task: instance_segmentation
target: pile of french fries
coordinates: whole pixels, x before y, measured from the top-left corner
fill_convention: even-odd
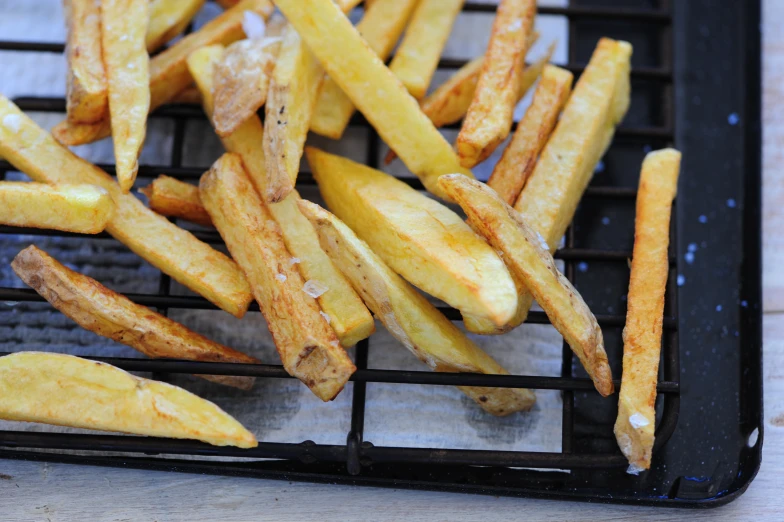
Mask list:
[[[35,182],[0,184],[0,224],[94,234],[105,230],[163,272],[238,318],[257,300],[285,369],[325,402],[336,398],[356,369],[346,350],[375,332],[374,317],[415,356],[437,372],[509,373],[421,295],[427,293],[461,311],[467,331],[496,336],[522,325],[535,299],[567,342],[603,397],[616,390],[598,321],[576,289],[557,268],[553,256],[598,163],[630,105],[630,44],[603,37],[575,86],[571,72],[547,63],[552,53],[526,66],[528,51],[535,39],[536,0],[501,0],[485,55],[469,62],[429,95],[430,82],[464,0],[366,0],[364,15],[355,27],[346,16],[360,0],[224,0],[225,13],[152,57],[150,53],[184,30],[204,0],[66,0],[68,78],[66,119],[49,134],[0,95],[0,154]],[[256,445],[253,435],[213,405],[177,388],[136,378],[109,366],[67,356],[22,353],[0,359],[0,390],[26,390],[2,394],[0,418],[202,440],[213,444]],[[676,191],[680,155],[667,149],[647,156],[641,173],[616,437],[633,473],[650,467],[667,257],[670,207]],[[128,345],[150,357],[255,363],[253,358],[205,338],[67,268],[33,245],[16,256],[11,266],[22,280],[82,327]],[[227,151],[194,186],[163,175],[142,189],[149,207],[132,194],[149,111],[171,102],[200,103]],[[387,174],[306,145],[308,130],[339,140],[357,108],[399,158],[433,195],[461,207],[466,217]],[[526,389],[460,387],[482,408],[497,417],[530,410],[537,398]],[[117,180],[66,149],[110,136],[114,138]],[[300,198],[295,186],[302,157],[308,162],[329,210]],[[218,229],[231,257],[212,249],[167,216]],[[475,180],[470,169],[487,158],[512,135],[487,184]],[[538,79],[532,102],[513,134],[514,107]],[[201,375],[206,379],[250,391],[253,378]],[[450,145],[437,128],[463,120],[456,143]],[[276,6],[283,16],[270,19]],[[400,40],[389,66],[385,63]]]

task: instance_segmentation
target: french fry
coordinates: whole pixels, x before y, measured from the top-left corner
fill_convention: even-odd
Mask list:
[[[484,60],[483,56],[469,62],[461,68],[450,78],[422,101],[421,106],[422,110],[434,124],[438,128],[456,123],[464,117],[474,96],[478,79]],[[547,53],[532,64],[524,68],[518,87],[517,97],[515,105],[522,99],[540,76],[544,68],[550,60],[557,44],[553,43],[548,48]],[[384,162],[389,164],[397,157],[394,151],[390,150]]]
[[[225,9],[229,9],[233,7],[238,4],[240,0],[216,0],[219,5]]]
[[[220,138],[227,151],[239,154],[242,159],[245,169],[257,191],[262,193],[266,180],[264,151],[262,146],[263,132],[262,124],[257,115],[253,114],[248,118],[233,132]],[[213,112],[213,74],[214,66],[220,59],[224,51],[223,46],[217,44],[203,47],[193,52],[187,59],[188,70],[195,81],[202,95],[202,104],[206,114],[211,120]]]
[[[487,184],[495,190],[507,204],[514,205],[526,181],[533,171],[539,156],[550,136],[560,113],[570,94],[573,76],[570,72],[555,66],[547,65],[543,71],[541,80],[534,94],[533,100],[522,120],[519,124],[512,140],[497,163]]]
[[[456,148],[462,166],[470,168],[483,161],[505,140],[511,129],[517,92],[523,65],[523,61],[528,49],[528,39],[533,30],[533,20],[536,13],[536,0],[501,0],[493,26],[492,32],[474,96],[457,139]]]
[[[127,193],[133,185],[138,171],[138,158],[144,143],[147,115],[150,109],[150,82],[149,57],[146,50],[145,37],[149,21],[149,0],[101,0],[102,44],[103,59],[107,78],[109,109],[114,146],[117,178],[121,190]]]
[[[390,70],[396,75],[411,94],[418,100],[425,96],[454,23],[464,4],[464,0],[420,0],[412,16],[407,30],[390,65]]]
[[[629,104],[629,74],[632,49],[630,43],[602,38],[599,43],[588,65],[577,83],[556,127],[544,148],[536,165],[514,207],[531,226],[543,236],[553,253],[572,219],[578,203],[592,176],[595,166],[609,145],[617,124],[623,119]]]
[[[172,99],[170,103],[181,104],[193,104],[202,105],[202,98],[200,92],[196,86],[192,86],[187,88],[178,94]]]
[[[197,31],[188,35],[150,60],[150,112],[173,99],[181,92],[190,86],[193,81],[187,69],[186,58],[195,50],[205,46],[218,43],[227,45],[244,37],[242,22],[245,11],[252,11],[267,19],[275,7],[267,0],[241,0],[236,6],[220,15]],[[112,135],[109,120],[105,118],[94,124],[76,124],[66,120],[58,124],[51,130],[57,142],[67,146],[75,146],[94,142]]]
[[[184,390],[166,383],[140,378],[107,364],[62,354],[35,352],[20,352],[0,358],[0,418],[5,420],[31,422],[105,431],[182,439],[194,439],[218,446],[257,447],[256,438],[238,422],[214,404]]]
[[[139,189],[148,199],[149,207],[154,211],[164,216],[180,218],[204,226],[212,226],[212,222],[201,202],[199,195],[198,187],[161,174],[149,186]]]
[[[356,369],[321,312],[315,298],[324,289],[312,281],[304,282],[296,267],[289,262],[291,257],[284,244],[279,227],[251,184],[242,167],[242,161],[238,155],[226,152],[201,179],[200,194],[202,201],[231,253],[245,273],[268,326],[286,371],[306,384],[316,396],[325,401],[334,399]]]
[[[299,212],[296,206],[298,195],[295,191],[282,201],[267,207],[280,226],[286,246],[293,256],[300,260],[299,268],[304,278],[319,280],[330,289],[318,298],[319,305],[329,318],[330,323],[344,346],[351,346],[372,334],[374,327],[373,320],[359,297],[321,249],[312,226]],[[262,125],[257,115],[253,115],[233,133],[222,138],[224,145],[229,152],[235,152],[239,154],[246,171],[258,193],[263,193],[264,181],[264,163],[263,150],[258,145],[263,135]],[[210,83],[210,65],[221,52],[219,46],[212,46],[195,51],[188,60],[190,70],[203,92],[205,112],[210,115],[212,103]]]
[[[629,461],[629,473],[636,474],[650,467],[654,439],[656,387],[660,355],[665,292],[669,269],[668,251],[671,209],[677,190],[681,153],[673,149],[665,149],[647,154],[643,163],[638,192],[635,227],[635,239],[628,296],[628,309],[623,338],[624,342],[622,383],[619,397],[618,414],[614,430],[620,449]]]
[[[205,0],[150,0],[149,5],[150,18],[145,41],[148,52],[151,53],[157,50],[166,43],[183,32],[187,26],[204,5]]]
[[[494,248],[503,252],[503,258],[510,270],[522,280],[539,305],[543,308],[554,327],[561,333],[592,379],[596,388],[602,396],[609,396],[614,390],[611,373],[604,347],[602,332],[594,316],[575,288],[557,269],[547,244],[523,219],[490,188],[480,182],[457,175],[445,175],[438,181],[465,212],[471,225],[481,233]]]
[[[14,271],[20,278],[65,315],[87,330],[128,346],[152,358],[168,358],[215,362],[258,363],[254,358],[210,340],[190,330],[184,326],[143,306],[137,305],[125,297],[108,289],[93,279],[73,271],[61,264],[45,252],[31,245],[16,256],[11,265]],[[200,375],[205,379],[226,385],[248,390],[254,385],[255,377],[212,375]]]
[[[25,227],[50,229],[87,234],[96,234],[102,232],[114,211],[114,203],[108,192],[103,188],[91,185],[68,185],[52,186],[40,183],[22,182],[0,182],[0,224]]]
[[[133,195],[123,193],[115,181],[100,169],[75,155],[55,141],[51,135],[39,127],[6,98],[0,95],[0,150],[0,154],[18,169],[37,181],[56,185],[85,183],[99,186],[108,191],[114,201],[116,209],[107,226],[107,232],[155,267],[224,310],[238,317],[243,316],[252,298],[249,286],[242,273],[232,260],[147,208]]]
[[[311,221],[318,232],[322,246],[334,262],[351,281],[357,291],[361,293],[367,304],[391,334],[419,359],[436,372],[467,372],[504,375],[509,373],[470,340],[426,299],[389,268],[377,255],[344,224],[334,216],[314,203],[299,200],[301,210]],[[503,416],[519,411],[528,411],[535,403],[535,394],[525,389],[484,388],[480,387],[461,387],[459,388],[488,412],[494,415]]]
[[[439,196],[443,195],[437,185],[437,178],[444,173],[459,173],[472,176],[470,171],[461,167],[456,155],[447,141],[435,128],[403,86],[364,41],[361,36],[337,6],[330,0],[312,0],[306,3],[296,0],[277,0],[276,4],[319,60],[324,68],[375,128],[386,143],[397,152],[410,170],[422,180],[426,188]]]
[[[329,208],[350,227],[394,270],[414,285],[467,314],[476,315],[490,320],[498,326],[506,324],[517,311],[517,292],[511,276],[496,252],[456,214],[438,202],[420,193],[393,177],[347,159],[307,147],[306,155],[323,197]]]
[[[215,65],[212,72],[214,85],[214,109],[212,119],[216,131],[221,137],[233,132],[246,120],[254,114],[266,101],[270,79],[274,69],[280,43],[267,38],[240,40],[227,47],[222,56]]]
[[[102,59],[100,4],[92,0],[63,0],[67,28],[66,53],[68,64],[66,91],[66,108],[68,120],[74,122],[92,123],[104,119],[108,102],[106,75]]]
[[[414,8],[420,0],[383,0],[373,3],[372,7],[368,6],[366,1],[365,14],[356,27],[373,51],[384,61],[388,58],[403,31]],[[311,131],[333,139],[340,139],[356,109],[351,100],[331,77],[327,77],[323,84],[311,122]]]
[[[267,177],[262,197],[269,203],[281,201],[292,191],[295,185],[305,142],[315,106],[324,78],[324,69],[295,29],[290,24],[284,32],[283,40],[270,84],[268,98],[265,110],[265,126],[263,143],[266,160],[265,166]],[[358,4],[358,0],[336,0],[336,4],[345,14]]]

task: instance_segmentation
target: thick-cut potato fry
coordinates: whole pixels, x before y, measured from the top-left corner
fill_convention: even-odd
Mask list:
[[[166,383],[140,378],[110,365],[69,355],[37,352],[21,352],[0,357],[0,418],[13,421],[34,422],[88,429],[182,439],[194,439],[218,446],[236,446],[242,448],[252,448],[258,445],[254,436],[237,421],[214,404],[184,390]]]
[[[212,226],[212,222],[201,202],[199,195],[198,187],[193,185],[161,174],[149,186],[139,189],[148,199],[149,208],[164,216],[180,218],[204,226]]]
[[[18,169],[37,181],[52,184],[86,183],[102,187],[108,191],[115,203],[116,209],[106,228],[108,232],[138,255],[180,283],[206,298],[217,306],[238,317],[243,316],[252,298],[249,286],[242,273],[232,260],[147,208],[135,196],[123,193],[115,182],[102,170],[75,155],[55,141],[51,135],[39,127],[6,98],[0,95],[0,153]]]
[[[229,9],[233,7],[238,4],[240,0],[216,0],[216,1],[219,5],[225,9]]]
[[[617,124],[623,119],[630,101],[629,73],[632,47],[626,42],[602,38],[599,43],[589,63],[576,85],[553,132],[515,205],[527,223],[544,237],[553,253],[572,219],[578,203],[592,176],[595,166],[609,145]]]
[[[29,182],[0,182],[0,224],[24,227],[49,229],[88,234],[96,234],[103,231],[114,211],[115,204],[108,192],[101,187],[90,185],[67,185],[53,186],[41,183]]]
[[[454,23],[464,4],[464,0],[420,0],[411,18],[409,25],[390,65],[390,69],[416,99],[422,99],[426,93]]]
[[[384,61],[388,58],[403,31],[414,8],[420,0],[383,0],[373,3],[372,9],[365,1],[365,14],[356,27],[372,50]],[[331,77],[327,77],[322,87],[311,122],[311,131],[333,139],[340,139],[356,109],[351,100]]]
[[[150,16],[149,24],[146,35],[146,45],[148,52],[152,53],[169,41],[183,32],[187,26],[204,5],[205,0],[151,0],[149,4]]]
[[[269,328],[286,371],[306,384],[316,396],[325,401],[334,399],[356,369],[321,312],[314,297],[322,292],[321,285],[312,281],[304,282],[296,267],[290,263],[291,256],[284,244],[279,227],[253,187],[243,169],[240,156],[226,152],[201,179],[200,188],[201,199],[232,255],[244,271]]]
[[[648,154],[643,163],[637,199],[634,247],[628,296],[628,307],[626,323],[623,333],[624,346],[622,383],[619,397],[618,414],[614,430],[620,449],[630,462],[628,472],[636,474],[650,467],[654,439],[656,386],[660,357],[664,300],[669,268],[668,252],[671,209],[677,190],[681,153],[673,149],[665,149]]]
[[[302,211],[316,227],[324,249],[362,295],[365,301],[391,334],[419,359],[435,371],[446,372],[467,372],[503,375],[509,373],[472,342],[425,298],[395,273],[361,240],[349,228],[333,215],[313,203],[301,200],[299,204]],[[492,415],[504,416],[519,411],[528,411],[535,402],[535,394],[525,389],[486,388],[480,387],[461,387],[459,388]]]
[[[170,103],[181,104],[193,104],[202,105],[202,99],[201,94],[199,90],[196,86],[192,86],[187,88],[178,94],[172,99]]]
[[[101,0],[101,10],[103,59],[107,77],[109,108],[114,147],[117,179],[120,187],[124,192],[129,192],[134,183],[138,169],[138,158],[142,149],[146,133],[146,122],[150,107],[150,82],[149,57],[146,49],[145,38],[149,21],[149,0]]]
[[[252,11],[265,18],[269,17],[274,8],[269,0],[242,0],[236,6],[220,15],[197,31],[188,35],[150,60],[150,107],[151,111],[170,101],[189,86],[193,81],[187,69],[186,59],[193,51],[207,45],[218,43],[227,45],[244,37],[242,22],[245,11]],[[58,124],[52,129],[52,133],[57,141],[66,146],[75,146],[94,142],[111,135],[111,127],[108,118],[93,124],[75,124],[66,120]]]
[[[533,100],[522,120],[519,124],[512,140],[497,163],[487,184],[496,191],[507,204],[514,205],[525,183],[535,167],[537,159],[548,140],[560,113],[570,94],[573,76],[570,72],[555,66],[547,65],[543,71],[541,80],[534,94]]]
[[[523,61],[528,49],[529,37],[533,30],[533,20],[536,13],[536,0],[501,0],[493,25],[492,32],[474,96],[456,142],[456,147],[462,166],[470,168],[483,161],[505,140],[511,129],[517,92],[523,65]]]
[[[472,101],[484,60],[483,56],[469,62],[461,68],[448,80],[422,101],[421,106],[423,111],[434,124],[438,128],[456,123],[464,117]],[[548,48],[547,53],[532,64],[524,68],[518,86],[516,104],[523,98],[534,84],[551,58],[557,44],[553,43]],[[396,157],[395,151],[390,150],[385,160],[387,164],[391,163]]]
[[[493,247],[504,253],[503,258],[510,270],[517,274],[546,313],[552,324],[563,336],[583,365],[601,395],[607,396],[614,392],[611,372],[604,346],[602,332],[594,316],[575,288],[557,269],[545,241],[507,204],[489,187],[477,181],[458,175],[446,175],[438,181],[464,210],[472,226],[482,234]]]
[[[461,173],[472,177],[470,170],[462,168],[452,147],[421,111],[415,100],[366,43],[347,18],[331,0],[311,0],[307,3],[296,0],[276,0],[276,4],[320,61],[328,73],[348,96],[378,132],[383,140],[398,154],[411,171],[421,179],[427,189],[439,196],[443,195],[437,185],[437,177],[447,173]]]
[[[416,286],[467,314],[485,317],[500,327],[511,319],[517,308],[517,292],[511,276],[496,252],[456,214],[438,202],[420,193],[393,177],[347,159],[307,147],[306,154],[321,193],[329,208],[361,237],[394,270]]]
[[[274,69],[280,43],[268,38],[240,40],[227,47],[221,58],[215,65],[212,73],[214,85],[213,89],[214,109],[212,119],[216,131],[221,137],[233,132],[246,120],[254,114],[266,101],[270,79]]]
[[[259,363],[254,358],[210,340],[169,319],[110,290],[93,279],[73,271],[59,263],[45,252],[31,245],[16,256],[11,265],[16,274],[57,309],[85,329],[131,347],[152,358],[170,358],[212,362]],[[253,386],[255,377],[212,375],[201,375],[204,379],[247,390]]]
[[[262,146],[263,134],[263,126],[257,115],[253,114],[242,123],[234,132],[222,137],[221,140],[227,151],[239,154],[242,159],[245,169],[256,189],[261,194],[266,181],[264,150]],[[193,52],[187,59],[187,66],[202,95],[202,104],[206,114],[211,120],[213,112],[213,74],[214,66],[220,59],[224,51],[223,46],[217,44],[203,47]]]
[[[64,9],[67,27],[66,56],[68,63],[66,91],[66,107],[68,120],[73,122],[92,123],[104,119],[107,110],[108,98],[105,69],[102,61],[100,4],[92,0],[64,0]]]

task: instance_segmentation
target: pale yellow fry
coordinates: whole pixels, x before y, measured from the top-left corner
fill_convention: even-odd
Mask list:
[[[608,396],[614,392],[611,372],[604,346],[602,332],[595,317],[575,288],[558,270],[545,242],[526,222],[487,185],[458,175],[448,175],[442,177],[439,181],[466,213],[469,221],[487,240],[493,247],[503,252],[503,258],[510,270],[516,273],[545,312],[553,325],[563,336],[583,365],[601,395]]]
[[[403,31],[414,8],[420,0],[381,0],[373,3],[372,8],[368,6],[366,1],[365,14],[356,27],[373,51],[384,61],[388,58]],[[356,109],[351,100],[331,77],[327,77],[323,84],[311,122],[311,131],[333,139],[340,139]]]
[[[265,38],[240,40],[227,47],[219,61],[215,64],[212,72],[214,85],[213,89],[214,109],[212,119],[216,131],[221,137],[233,132],[246,120],[254,114],[266,101],[270,79],[274,69],[280,43]]]
[[[0,418],[6,420],[43,423],[62,426],[170,438],[199,440],[217,446],[257,447],[256,438],[238,422],[214,404],[173,385],[137,377],[108,364],[82,359],[71,355],[35,352],[20,352],[0,358],[0,394],[5,398],[0,403]]]
[[[150,0],[149,4],[150,14],[150,19],[146,37],[146,45],[148,52],[152,53],[169,41],[183,32],[187,26],[204,5],[205,0]]]
[[[250,288],[241,271],[231,259],[144,206],[135,196],[123,193],[117,184],[102,170],[75,155],[55,141],[51,135],[39,127],[6,98],[0,95],[0,122],[6,122],[0,125],[0,154],[20,170],[36,181],[57,185],[86,183],[102,187],[108,191],[114,201],[116,209],[107,226],[106,231],[148,262],[180,283],[231,314],[242,318],[252,298]],[[16,122],[11,129],[7,124],[12,121]]]
[[[558,117],[571,92],[573,76],[570,72],[555,66],[547,65],[544,69],[541,80],[534,94],[533,100],[519,124],[512,140],[504,151],[503,155],[495,167],[488,183],[508,205],[514,205],[528,178],[532,173],[539,155],[547,142],[557,122]]]
[[[161,174],[149,186],[139,189],[148,199],[148,204],[151,209],[160,214],[165,216],[179,218],[205,226],[212,226],[211,219],[201,203],[197,186]]]
[[[67,28],[66,57],[68,64],[66,91],[66,106],[67,116],[70,121],[89,123],[99,121],[105,117],[108,101],[106,77],[101,50],[101,29],[100,4],[92,0],[63,0]]]
[[[511,129],[519,82],[536,11],[536,0],[501,0],[497,12],[488,46],[474,96],[457,139],[456,147],[462,166],[472,167],[484,160],[505,140]]]
[[[127,193],[133,185],[138,171],[138,159],[145,140],[147,115],[150,109],[150,82],[149,57],[146,49],[145,38],[149,21],[149,0],[101,0],[101,6],[103,59],[107,77],[109,108],[114,147],[117,179],[121,189]]]
[[[668,253],[671,209],[677,190],[681,154],[672,148],[649,153],[643,163],[637,198],[634,247],[628,296],[628,308],[623,338],[624,342],[622,383],[619,397],[618,414],[614,430],[620,449],[630,462],[629,472],[635,474],[650,467],[654,438],[656,389],[660,356],[665,292],[669,269]]]
[[[306,148],[307,158],[322,195],[329,208],[373,248],[390,267],[416,286],[465,313],[487,318],[500,327],[511,319],[517,308],[517,291],[507,269],[495,251],[455,213],[437,201],[422,194],[396,178],[361,164],[312,148]]]
[[[410,170],[422,180],[426,188],[439,196],[443,195],[437,184],[437,178],[444,173],[460,173],[471,176],[470,170],[462,168],[451,146],[421,111],[416,101],[364,41],[361,36],[337,6],[330,0],[312,0],[306,3],[296,0],[277,0],[276,4],[321,62],[325,69],[379,133],[382,139],[397,152]]]
[[[150,107],[151,111],[172,100],[180,93],[189,87],[193,81],[187,69],[186,60],[190,53],[204,46],[219,43],[226,45],[243,38],[242,20],[245,11],[253,11],[265,18],[269,17],[275,7],[267,0],[242,0],[236,6],[220,15],[197,31],[188,35],[150,60]],[[56,140],[65,146],[75,146],[94,142],[112,135],[110,122],[106,119],[93,124],[74,124],[66,120],[58,124],[51,130]]]
[[[472,342],[424,297],[395,273],[347,226],[336,217],[314,203],[300,200],[300,208],[316,228],[324,249],[362,295],[366,303],[391,334],[419,359],[436,372],[467,372],[502,375],[509,374],[499,364]],[[525,389],[462,387],[459,388],[492,415],[504,416],[519,411],[528,411],[535,402],[535,394]]]
[[[0,182],[0,224],[14,226],[58,230],[77,233],[96,234],[103,231],[114,211],[114,203],[106,189],[92,185],[67,185],[53,186],[42,183],[26,182]]]
[[[312,226],[299,212],[296,206],[297,195],[295,191],[280,203],[268,205],[268,209],[281,227],[285,243],[292,256],[300,259],[299,270],[306,279],[314,279],[322,282],[330,289],[317,299],[320,306],[330,319],[330,323],[344,346],[351,346],[360,340],[368,337],[374,330],[373,320],[359,297],[321,249]],[[262,139],[263,129],[258,116],[253,115],[233,133],[222,138],[224,145],[229,152],[235,152],[240,155],[247,174],[259,194],[263,193],[264,181],[264,160],[262,147],[258,146]],[[196,51],[188,59],[189,68],[204,93],[205,111],[210,115],[212,100],[209,87],[211,80],[210,65],[220,54],[221,46],[211,46]]]
[[[415,98],[421,99],[425,96],[454,23],[464,4],[464,0],[420,0],[414,12],[402,41],[390,65],[391,70]]]
[[[629,72],[632,49],[629,43],[602,38],[599,43],[586,69],[578,81],[557,125],[543,151],[515,206],[527,222],[544,237],[553,253],[573,216],[578,203],[592,176],[595,166],[610,143],[616,126],[624,118],[629,102]]]
[[[223,155],[201,179],[200,194],[202,201],[231,253],[246,274],[264,316],[286,371],[306,384],[316,396],[325,401],[333,400],[356,369],[324,317],[320,316],[320,310],[316,300],[306,293],[305,282],[295,266],[290,263],[291,256],[286,249],[279,227],[249,181],[238,155],[229,153]]]
[[[58,310],[87,330],[133,348],[151,358],[170,358],[212,362],[259,363],[256,359],[208,339],[192,331],[180,324],[143,306],[137,304],[105,287],[93,279],[69,269],[32,244],[16,256],[11,266],[20,279],[35,290]],[[250,389],[255,381],[254,377],[208,375],[200,375],[205,379],[246,390]]]

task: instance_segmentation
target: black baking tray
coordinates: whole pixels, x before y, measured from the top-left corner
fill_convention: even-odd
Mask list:
[[[617,399],[601,399],[564,348],[562,377],[443,374],[366,368],[372,339],[356,348],[351,427],[345,445],[321,445],[308,441],[264,442],[253,450],[218,448],[195,442],[124,436],[0,431],[0,456],[7,458],[347,484],[573,500],[712,508],[742,495],[760,467],[763,436],[762,410],[761,253],[760,1],[579,0],[566,7],[540,7],[540,13],[565,16],[569,22],[569,68],[579,74],[601,35],[628,40],[633,44],[632,105],[579,208],[564,247],[555,255],[565,262],[565,272],[595,311],[603,329],[614,375],[620,376],[625,300],[633,235],[634,202],[641,161],[646,151],[673,145],[683,152],[681,178],[674,211],[657,418],[657,444],[651,471],[636,477],[625,474],[625,462],[612,435]],[[562,452],[556,453],[381,447],[363,439],[366,382],[504,386],[562,390],[563,403]],[[262,378],[289,378],[279,366],[102,358],[125,369],[142,372],[253,375]],[[170,165],[141,166],[140,178],[164,173],[183,179],[195,179],[206,169],[182,167],[184,120],[203,117],[197,108],[171,105],[152,116],[174,120],[174,147]],[[134,301],[166,311],[170,308],[212,308],[204,299],[170,294],[169,278],[161,276],[160,292],[129,295]],[[62,44],[0,41],[0,51],[62,52]],[[24,110],[63,112],[64,100],[51,98],[17,98]],[[351,124],[368,128],[367,163],[377,167],[383,146],[363,118],[357,116]],[[33,291],[0,287],[0,301],[40,301]],[[155,457],[159,455],[248,457],[238,462]],[[0,227],[0,234],[64,235],[57,233]],[[495,7],[467,1],[466,12],[491,12]],[[220,242],[215,232],[198,232],[202,240]],[[440,67],[454,69],[464,62],[444,59]],[[547,323],[545,315],[533,312],[528,322]],[[312,186],[312,177],[303,172],[298,183]],[[1,161],[2,176],[14,168]],[[460,319],[454,310],[444,310],[451,319]],[[91,452],[113,452],[113,457]]]

